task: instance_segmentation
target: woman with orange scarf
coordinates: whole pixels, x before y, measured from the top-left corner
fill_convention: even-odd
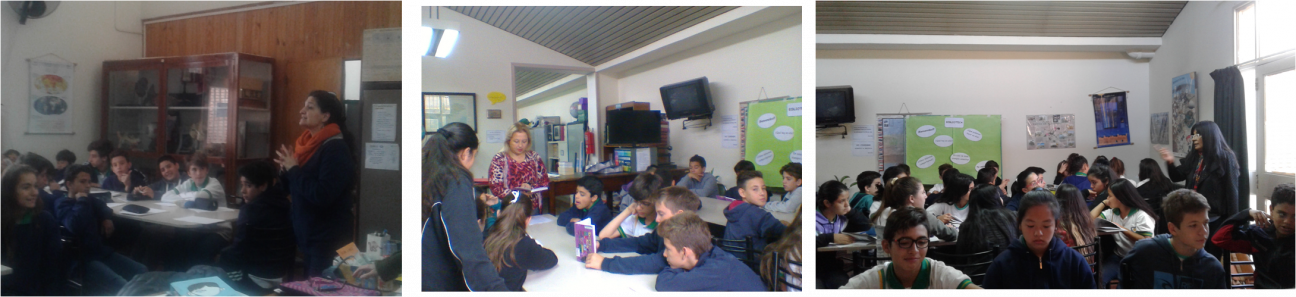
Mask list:
[[[317,90],[310,93],[299,113],[301,117],[299,124],[305,130],[292,147],[282,146],[277,152],[276,162],[282,166],[278,185],[291,194],[291,214],[297,245],[305,256],[307,275],[318,276],[323,270],[331,265],[335,251],[348,243],[350,239],[352,220],[352,201],[350,193],[354,184],[355,162],[349,143],[352,139],[347,131],[340,130],[345,124],[345,108],[336,95],[331,92]]]

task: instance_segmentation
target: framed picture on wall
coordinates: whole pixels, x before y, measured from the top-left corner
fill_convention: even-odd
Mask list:
[[[423,92],[423,135],[433,132],[449,123],[458,122],[464,123],[472,127],[475,131],[477,130],[476,97],[475,93]]]

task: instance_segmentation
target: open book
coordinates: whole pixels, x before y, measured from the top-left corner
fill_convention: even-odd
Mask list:
[[[590,218],[586,218],[586,219],[576,222],[574,226],[574,235],[576,243],[578,260],[585,261],[586,256],[593,253],[597,253],[595,244],[597,237],[596,229]]]

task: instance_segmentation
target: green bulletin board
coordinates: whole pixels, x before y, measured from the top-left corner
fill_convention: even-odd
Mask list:
[[[789,162],[802,163],[802,138],[801,97],[794,97],[745,102],[740,104],[743,159],[752,161],[756,166],[756,170],[762,172],[767,187],[782,187],[779,170]]]
[[[938,166],[948,162],[961,172],[975,177],[977,170],[984,166],[986,161],[993,160],[1002,164],[1001,117],[997,115],[928,115],[926,116],[911,116],[905,119],[906,141],[906,164],[910,165],[912,175],[918,178],[925,184],[933,184],[942,182],[938,176]]]

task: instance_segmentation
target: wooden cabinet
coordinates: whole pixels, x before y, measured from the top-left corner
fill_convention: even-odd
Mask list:
[[[218,54],[105,61],[103,67],[101,139],[111,140],[117,149],[127,150],[134,166],[149,175],[150,181],[157,180],[156,160],[163,155],[171,155],[181,161],[198,152],[206,155],[210,165],[209,176],[218,178],[230,196],[237,195],[238,179],[235,172],[238,166],[258,160],[268,160],[273,157],[271,119],[271,108],[275,101],[272,97],[273,58],[236,53]]]

